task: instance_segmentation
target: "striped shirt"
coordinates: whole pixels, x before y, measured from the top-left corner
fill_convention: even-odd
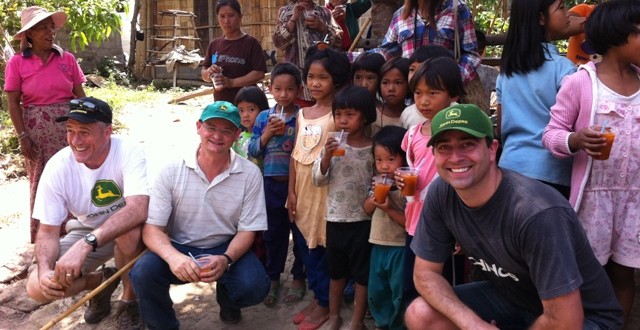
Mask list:
[[[183,245],[199,248],[209,248],[217,246],[232,239],[240,231],[262,231],[267,229],[265,199],[261,172],[256,165],[241,157],[231,150],[230,155],[231,159],[229,168],[217,176],[210,182],[197,164],[195,154],[180,160],[173,161],[162,169],[154,182],[150,200],[147,224],[166,227],[171,241]]]
[[[410,57],[417,48],[424,45],[439,45],[453,52],[455,37],[454,16],[452,0],[445,0],[435,16],[437,28],[435,29],[414,10],[409,15],[406,19],[402,19],[403,6],[394,13],[388,31],[383,40],[382,44],[376,49],[372,50],[383,55],[387,60],[397,56]],[[464,82],[471,81],[475,76],[477,67],[481,60],[478,53],[473,16],[463,0],[459,0],[457,20],[461,50],[461,55],[458,61]]]

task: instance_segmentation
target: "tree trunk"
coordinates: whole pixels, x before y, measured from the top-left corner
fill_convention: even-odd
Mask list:
[[[130,34],[130,48],[129,57],[127,65],[127,71],[130,75],[134,76],[134,68],[136,60],[135,61],[136,56],[137,32],[137,27],[138,17],[141,7],[141,0],[135,0],[132,16]]]
[[[372,17],[371,28],[371,39],[378,39],[381,41],[384,37],[389,28],[390,21],[395,11],[402,5],[403,1],[401,0],[372,0],[371,17]],[[375,48],[379,45],[374,45]]]

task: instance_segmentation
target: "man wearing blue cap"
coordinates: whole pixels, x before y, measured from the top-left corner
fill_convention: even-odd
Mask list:
[[[108,267],[96,272],[98,267],[114,257],[117,268],[121,268],[142,252],[141,229],[146,218],[149,200],[146,161],[140,147],[112,134],[112,110],[104,101],[91,97],[71,100],[68,114],[57,118],[56,122],[65,122],[68,146],[54,155],[45,167],[40,181],[32,216],[40,221],[35,248],[37,268],[31,272],[27,285],[27,293],[33,299],[42,303],[75,295],[84,290],[93,290],[118,270]],[[135,328],[139,319],[136,298],[128,277],[122,275],[123,292],[117,315],[117,328]],[[99,322],[110,313],[111,305],[111,296],[120,281],[115,281],[91,299],[84,316],[86,322],[91,324]],[[66,224],[67,235],[59,239],[59,228],[70,212],[75,218]]]
[[[427,326],[434,329],[526,329],[619,329],[622,325],[622,312],[606,274],[596,259],[574,211],[565,198],[555,190],[542,183],[496,165],[497,140],[493,140],[493,128],[490,119],[475,105],[460,104],[446,108],[434,116],[431,126],[432,137],[427,144],[433,148],[439,178],[431,184],[411,247],[416,254],[414,281],[420,296],[408,307],[405,320],[409,329],[421,329]],[[441,275],[444,262],[452,254],[456,240],[477,271],[480,281],[451,287]]]
[[[238,109],[227,101],[218,101],[206,107],[196,125],[200,143],[194,151],[183,158],[172,162],[161,170],[152,190],[148,218],[143,228],[143,239],[149,250],[137,262],[130,274],[135,291],[139,298],[141,316],[148,329],[178,329],[180,324],[176,317],[169,291],[170,285],[194,282],[216,283],[217,300],[220,306],[220,320],[228,324],[238,323],[241,319],[241,308],[261,303],[269,291],[270,281],[263,266],[250,249],[257,231],[267,230],[266,210],[261,171],[255,164],[235,154],[231,147],[243,129]]]

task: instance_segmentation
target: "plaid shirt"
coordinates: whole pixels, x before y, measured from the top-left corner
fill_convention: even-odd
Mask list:
[[[437,30],[430,26],[428,21],[424,22],[414,9],[406,19],[402,19],[403,6],[394,13],[388,31],[379,47],[373,51],[381,53],[387,60],[396,56],[409,57],[415,49],[423,45],[440,45],[452,51],[454,50],[455,31],[453,23],[454,19],[452,5],[452,0],[446,0],[438,11],[435,18]],[[478,53],[473,16],[463,0],[459,0],[458,11],[458,29],[461,42],[461,55],[458,61],[463,79],[466,83],[476,76],[476,69],[480,62],[480,57]]]

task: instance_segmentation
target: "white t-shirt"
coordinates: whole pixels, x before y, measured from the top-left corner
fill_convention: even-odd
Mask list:
[[[402,125],[405,129],[409,129],[410,127],[414,125],[423,123],[426,119],[418,110],[416,105],[412,104],[404,109],[400,116],[400,120]]]
[[[149,195],[146,161],[142,149],[137,145],[126,142],[120,137],[112,136],[109,154],[103,164],[98,169],[89,169],[83,164],[77,162],[70,148],[66,147],[54,155],[46,165],[39,183],[33,213],[33,218],[39,219],[41,223],[56,226],[61,225],[70,211],[85,227],[96,228],[103,224],[108,218],[125,205],[125,197],[137,195]]]
[[[262,175],[260,169],[250,161],[239,156],[232,150],[230,151],[231,159],[229,168],[217,175],[211,183],[197,164],[196,150],[182,159],[172,161],[160,171],[154,182],[149,205],[147,224],[166,227],[170,240],[179,244],[199,248],[212,248],[230,240],[239,231],[263,231],[267,229],[267,219]]]

